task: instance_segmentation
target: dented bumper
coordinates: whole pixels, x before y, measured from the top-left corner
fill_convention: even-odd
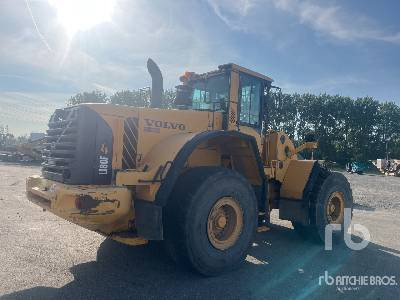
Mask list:
[[[96,231],[108,235],[112,233],[129,230],[134,219],[134,214],[132,197],[132,193],[128,188],[112,186],[95,186],[67,185],[57,182],[45,179],[39,176],[32,176],[27,179],[27,196],[29,200],[60,217],[90,230]]]

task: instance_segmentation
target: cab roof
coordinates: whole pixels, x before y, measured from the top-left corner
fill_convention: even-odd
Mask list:
[[[242,72],[255,77],[259,78],[268,82],[271,83],[275,80],[265,75],[240,66],[232,63],[228,63],[228,64],[219,65],[217,70],[215,70],[200,74],[198,74],[194,72],[185,72],[184,76],[179,77],[182,82],[200,79],[204,79],[211,76],[215,76],[215,75],[224,73],[227,71],[232,71]]]
[[[267,76],[257,72],[251,70],[241,66],[237,65],[233,63],[230,63],[221,65],[218,66],[219,70],[234,70],[242,72],[252,76],[257,77],[270,82],[272,83],[274,80],[271,78]]]

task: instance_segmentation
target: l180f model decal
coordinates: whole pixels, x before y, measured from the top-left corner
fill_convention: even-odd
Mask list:
[[[186,128],[185,124],[176,122],[147,119],[143,119],[145,120],[145,124],[144,131],[149,132],[153,132],[158,133],[160,132],[160,128],[176,130],[184,131],[187,129]]]
[[[106,144],[102,144],[100,148],[99,163],[98,174],[101,175],[108,175],[109,163],[109,159],[107,155],[108,153],[108,148]]]
[[[99,175],[107,175],[108,173],[108,165],[109,161],[107,156],[100,156],[99,159]]]

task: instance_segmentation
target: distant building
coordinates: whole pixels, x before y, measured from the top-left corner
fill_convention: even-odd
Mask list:
[[[32,141],[35,141],[41,139],[45,137],[45,133],[32,132],[31,134],[30,132],[30,139],[28,140]]]

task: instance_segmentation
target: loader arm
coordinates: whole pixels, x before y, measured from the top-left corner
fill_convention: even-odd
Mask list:
[[[317,149],[318,147],[318,142],[308,142],[304,143],[295,149],[294,154],[293,152],[292,156],[297,154],[301,152],[306,149]]]

